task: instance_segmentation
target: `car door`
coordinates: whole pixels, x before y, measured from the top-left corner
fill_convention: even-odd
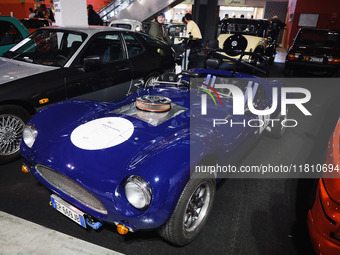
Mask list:
[[[111,101],[126,96],[130,89],[132,77],[132,71],[130,62],[127,58],[123,43],[122,38],[119,32],[112,31],[99,33],[89,40],[89,41],[70,67],[66,77],[66,92],[67,98],[79,98],[100,101]]]

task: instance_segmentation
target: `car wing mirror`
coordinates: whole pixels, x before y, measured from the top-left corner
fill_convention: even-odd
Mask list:
[[[192,78],[196,78],[199,77],[199,73],[198,73],[191,71],[183,71],[182,70],[181,75]]]
[[[83,59],[83,68],[86,72],[87,71],[100,67],[100,66],[102,63],[102,61],[100,57],[98,56],[89,56]]]
[[[137,90],[142,89],[144,87],[145,83],[142,79],[141,79],[137,81],[133,84],[135,88],[136,86]]]

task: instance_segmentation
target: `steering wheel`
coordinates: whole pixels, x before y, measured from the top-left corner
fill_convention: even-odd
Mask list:
[[[223,51],[227,54],[234,57],[235,56],[239,55],[244,52],[247,47],[248,43],[246,38],[242,35],[240,34],[236,34],[227,38],[223,44]]]
[[[65,60],[66,62],[68,60],[67,57],[66,57],[62,55],[57,55],[56,58],[60,58]]]

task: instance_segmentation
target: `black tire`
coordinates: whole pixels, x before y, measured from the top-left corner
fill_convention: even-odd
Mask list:
[[[316,197],[317,189],[318,189],[319,179],[299,179],[297,185],[296,203],[295,208],[296,219],[301,222],[305,223],[308,215],[308,211],[312,209],[313,208]]]
[[[11,105],[4,105],[0,107],[0,164],[4,164],[19,158],[20,156],[20,142],[23,130],[26,124],[30,117],[30,114],[23,108],[19,106]]]
[[[158,231],[159,235],[167,241],[177,246],[183,246],[194,240],[202,230],[210,212],[213,204],[216,188],[216,183],[214,179],[208,179],[190,178],[181,195],[173,212],[168,220]],[[193,211],[197,214],[195,219],[191,216]]]
[[[146,76],[145,80],[144,78],[145,83],[145,87],[147,87],[151,86],[152,82],[160,76],[160,73],[156,72],[154,72]]]
[[[283,120],[287,119],[288,113],[288,108],[286,108],[286,115],[284,116],[282,116],[280,112],[279,116],[275,119],[279,119],[279,121],[274,121],[272,127],[271,125],[266,128],[266,134],[271,137],[277,139],[281,138],[285,132],[286,131],[286,127],[282,126],[281,123]]]

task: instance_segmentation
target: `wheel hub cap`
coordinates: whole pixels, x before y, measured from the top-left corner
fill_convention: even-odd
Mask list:
[[[0,155],[10,155],[16,153],[19,149],[21,136],[24,128],[25,124],[21,119],[16,116],[12,115],[0,115]]]
[[[184,219],[184,229],[189,232],[193,231],[198,227],[205,217],[206,215],[210,200],[210,189],[209,187],[205,182],[198,187],[197,188],[192,195],[188,203]]]

